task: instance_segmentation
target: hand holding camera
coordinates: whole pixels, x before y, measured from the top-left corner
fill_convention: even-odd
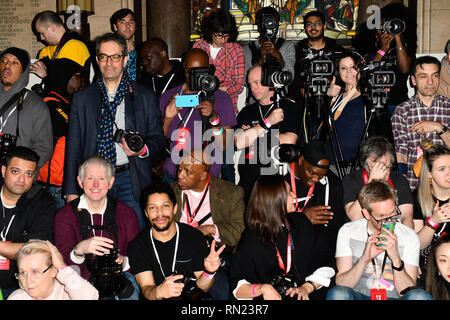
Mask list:
[[[284,119],[284,112],[282,108],[276,108],[276,109],[272,111],[268,117],[266,118],[272,127],[273,126],[283,121]]]

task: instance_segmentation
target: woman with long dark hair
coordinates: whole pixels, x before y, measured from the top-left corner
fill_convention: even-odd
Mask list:
[[[425,290],[432,295],[434,300],[450,300],[450,234],[445,234],[436,241],[430,253],[430,258],[427,267]]]
[[[332,250],[327,245],[325,240],[316,233],[307,218],[302,214],[294,212],[293,195],[289,186],[281,175],[263,175],[258,178],[251,193],[247,207],[246,216],[246,228],[243,233],[232,261],[230,275],[234,298],[245,300],[259,298],[266,300],[280,300],[288,297],[296,299],[324,299],[326,292],[322,287],[329,287],[331,278],[335,275],[334,267],[335,262]]]
[[[365,124],[365,108],[360,89],[360,78],[361,56],[355,52],[346,52],[336,60],[335,64],[337,69],[336,76],[332,81],[326,95],[332,98],[330,104],[331,111],[330,113],[334,120],[335,128],[342,151],[344,163],[344,167],[350,170],[355,163],[358,153],[358,149],[363,136]],[[334,141],[335,150],[338,150],[336,142]]]

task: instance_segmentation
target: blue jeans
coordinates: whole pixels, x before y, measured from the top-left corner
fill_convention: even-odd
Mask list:
[[[128,280],[132,283],[134,290],[133,294],[130,297],[126,298],[120,298],[116,297],[116,300],[139,300],[140,290],[140,289],[136,281],[134,276],[129,272],[124,272],[124,274]]]
[[[349,287],[343,286],[336,286],[328,290],[326,300],[371,300],[369,296],[360,293],[356,291]],[[402,296],[398,298],[388,298],[388,300],[433,300],[432,296],[422,289],[416,288],[418,289],[413,289],[409,291]]]
[[[109,195],[113,197],[118,200],[123,202],[130,206],[135,212],[137,216],[139,224],[140,230],[145,229],[147,221],[145,218],[140,206],[139,202],[134,199],[129,171],[128,170],[115,174],[115,179],[114,183],[112,187],[109,191]]]

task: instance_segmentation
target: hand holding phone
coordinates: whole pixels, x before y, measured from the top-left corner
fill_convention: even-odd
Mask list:
[[[199,96],[197,95],[179,95],[175,96],[175,106],[178,108],[193,107],[197,107],[195,106],[199,105]]]

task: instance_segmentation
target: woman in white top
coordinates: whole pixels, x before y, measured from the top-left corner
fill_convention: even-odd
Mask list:
[[[13,292],[8,298],[8,300],[98,300],[98,291],[89,282],[84,279],[73,269],[65,265],[62,255],[53,244],[48,241],[35,240],[31,240],[20,249],[17,255],[18,272],[15,277],[19,280],[20,289]]]

